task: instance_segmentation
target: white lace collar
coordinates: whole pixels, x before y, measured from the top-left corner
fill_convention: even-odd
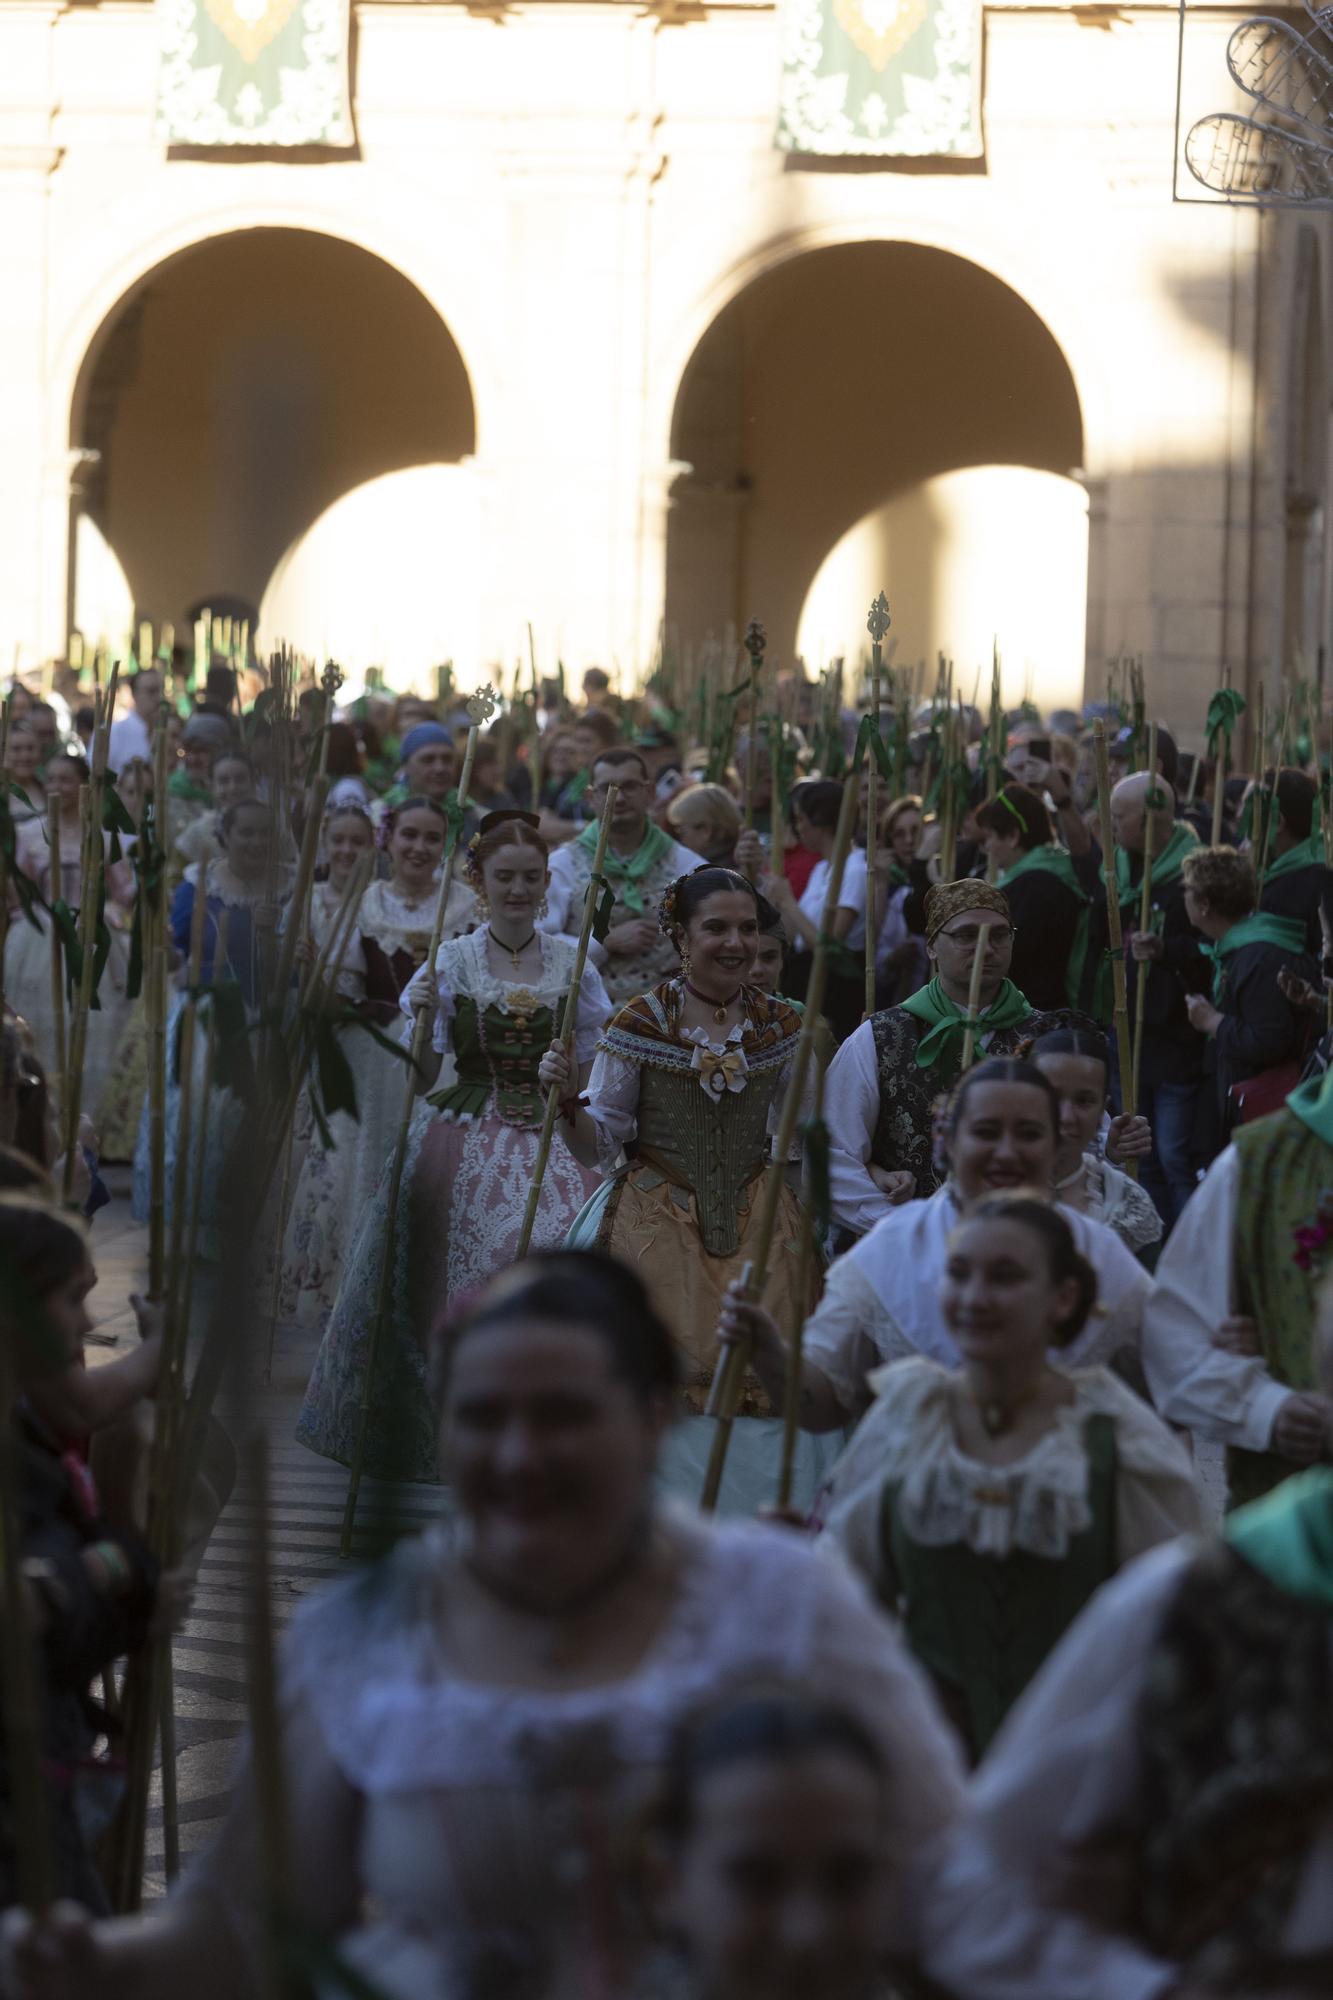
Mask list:
[[[521,974],[503,979],[491,970],[486,944],[486,930],[482,928],[443,943],[436,960],[437,972],[454,990],[476,1001],[480,1007],[495,1005],[505,1012],[530,1012],[533,1000],[549,1005],[563,996],[568,986],[577,949],[572,941],[558,934],[537,931],[540,954],[540,969],[535,983]]]
[[[962,1542],[978,1554],[1006,1557],[1015,1548],[1053,1559],[1065,1555],[1071,1538],[1092,1524],[1084,1425],[1092,1413],[1119,1414],[1121,1405],[1114,1381],[1099,1370],[1069,1371],[1075,1398],[1055,1414],[1051,1426],[1024,1458],[1005,1466],[988,1466],[968,1456],[956,1442],[953,1420],[953,1373],[927,1361],[908,1361],[871,1373],[867,1382],[879,1398],[863,1422],[867,1434],[858,1454],[873,1463],[879,1484],[898,1484],[897,1509],[905,1531],[914,1540],[934,1547]]]

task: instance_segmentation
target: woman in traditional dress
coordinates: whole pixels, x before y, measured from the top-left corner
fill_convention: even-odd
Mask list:
[[[9,812],[13,824],[18,828],[29,821],[43,819],[45,812],[45,793],[41,769],[42,743],[36,728],[24,717],[14,719],[7,736],[4,781],[9,793]]]
[[[600,1158],[610,1174],[578,1220],[570,1243],[597,1247],[632,1263],[644,1277],[682,1352],[688,1412],[663,1451],[664,1478],[685,1498],[698,1501],[716,1422],[703,1414],[718,1358],[716,1326],[725,1289],[752,1258],[761,1205],[759,1197],[795,1054],[801,1018],[788,1002],[762,993],[751,983],[759,934],[759,898],[747,879],[729,870],[705,868],[678,879],[664,897],[658,921],[681,955],[682,973],[620,1009],[603,1038],[570,1143],[584,1160]],[[784,1427],[753,1378],[745,1386],[718,1507],[749,1513],[775,1496]],[[783,1188],[764,1297],[772,1309],[786,1312],[799,1290],[800,1200],[791,1185]],[[795,1470],[797,1499],[810,1499],[833,1455],[823,1441],[801,1440]],[[542,1064],[542,1079],[568,1089],[571,1077],[562,1051],[553,1048]],[[818,1271],[806,1279],[806,1304],[818,1297]]]
[[[404,1063],[362,1029],[350,1025],[339,1035],[355,1084],[356,1112],[336,1111],[328,1121],[329,1140],[325,1141],[304,1099],[293,1136],[293,1157],[301,1162],[285,1238],[279,1309],[282,1322],[322,1332],[337,1299],[346,1248],[373,1197],[401,1117],[405,1084]],[[449,825],[442,807],[423,796],[390,809],[382,825],[391,871],[388,881],[372,880],[366,887],[345,944],[326,969],[343,999],[353,1005],[362,1019],[383,1031],[400,1025],[399,996],[427,956],[437,897],[434,879],[444,853]],[[370,817],[356,804],[335,809],[326,818],[324,836],[330,875],[312,897],[309,952],[324,949],[348,878],[373,838]]]
[[[266,996],[264,985],[281,906],[290,890],[290,869],[272,862],[273,829],[270,808],[251,797],[227,806],[218,817],[221,858],[189,867],[173,898],[169,918],[170,943],[174,947],[178,988],[167,1023],[166,1206],[169,1217],[174,1196],[176,1150],[179,1138],[180,1088],[174,1057],[189,977],[189,962],[196,898],[202,894],[207,905],[202,921],[200,980],[205,987],[224,981],[236,984],[247,1012],[255,1019]],[[208,1219],[212,1206],[212,1193],[226,1135],[238,1123],[242,1107],[231,1093],[215,1086],[206,1113],[209,1121],[200,1241],[206,1255],[216,1254],[217,1246]],[[148,1221],[151,1192],[149,1113],[145,1102],[134,1160],[132,1211],[137,1221]],[[204,1036],[198,1036],[195,1047],[194,1113],[201,1116]],[[227,919],[224,954],[218,955],[219,932],[224,912]]]
[[[424,966],[402,994],[402,1011],[413,1019],[419,1007],[434,1015],[423,1088],[408,1135],[396,1230],[388,1241],[388,1173],[384,1174],[344,1258],[342,1283],[319,1350],[297,1427],[298,1440],[325,1457],[352,1462],[370,1342],[378,1315],[384,1257],[392,1256],[390,1308],[378,1346],[365,1465],[374,1475],[432,1482],[438,1477],[435,1411],[427,1388],[424,1334],[440,1316],[514,1259],[539,1147],[545,1104],[537,1067],[556,1030],[573,974],[577,945],[537,926],[547,883],[547,847],[533,815],[515,809],[486,816],[468,851],[468,875],[486,914],[483,928],[441,944],[432,979]],[[552,1144],[533,1235],[535,1247],[561,1243],[596,1181],[565,1145],[568,1124],[561,1120]],[[579,987],[573,1057],[583,1080],[610,1008],[599,974],[588,964]],[[441,1064],[452,1057],[452,1074],[441,1082]]]
[[[655,1502],[654,1469],[676,1382],[673,1343],[637,1276],[606,1259],[560,1253],[531,1258],[499,1279],[451,1331],[443,1358],[441,1453],[457,1503],[456,1517],[296,1608],[283,1645],[280,1755],[292,1841],[285,1920],[335,1951],[387,2000],[580,2000],[623,1992],[636,1976],[649,1940],[641,1908],[626,1891],[628,1840],[683,1717],[743,1681],[781,1677],[849,1710],[879,1748],[887,1773],[884,1941],[908,1957],[932,1855],[962,1802],[957,1751],[892,1627],[847,1574],[784,1531],[751,1523],[711,1524]],[[35,2000],[62,1977],[86,2000],[133,1992],[139,2000],[227,2000],[263,1988],[269,1903],[254,1769],[243,1774],[218,1837],[175,1894],[149,1916],[93,1925],[66,1910],[34,1933],[22,1918],[11,1922],[17,2000]]]
[[[190,865],[220,859],[225,848],[220,831],[222,816],[233,804],[257,796],[255,769],[247,753],[234,744],[224,744],[213,752],[208,783],[214,808],[191,819],[170,841],[169,873],[173,883],[178,883]]]
[[[955,1369],[924,1358],[895,1362],[870,1378],[876,1399],[835,1471],[822,1510],[828,1531],[897,1617],[917,1657],[929,1671],[975,1762],[982,1755],[1010,1707],[1091,1595],[1124,1564],[1158,1543],[1202,1525],[1188,1454],[1144,1402],[1104,1367],[1069,1369],[1059,1359],[1082,1332],[1097,1301],[1097,1276],[1076,1245],[1069,1219],[1051,1204],[1020,1194],[993,1196],[976,1204],[951,1232],[940,1295],[941,1315],[962,1359]]]
[[[1115,1162],[1142,1160],[1151,1150],[1151,1131],[1146,1118],[1121,1114],[1108,1120],[1110,1050],[1103,1035],[1085,1030],[1061,1028],[1039,1038],[1031,1047],[1030,1058],[1055,1087],[1060,1102],[1061,1140],[1055,1168],[1056,1194],[1061,1205],[1097,1220],[1113,1230],[1135,1254],[1160,1241],[1163,1225],[1149,1194]]]
[[[950,1236],[964,1210],[978,1200],[1022,1187],[1054,1196],[1054,1173],[1060,1137],[1060,1105],[1054,1086],[1032,1063],[1001,1057],[979,1064],[965,1074],[948,1107],[945,1136],[950,1179],[934,1196],[898,1207],[828,1269],[822,1302],[803,1328],[800,1422],[814,1432],[833,1431],[859,1419],[869,1405],[868,1376],[883,1363],[919,1355],[954,1368],[960,1353],[940,1310],[940,1293]],[[1150,1279],[1114,1231],[1072,1209],[1066,1213],[1079,1250],[1096,1272],[1101,1310],[1071,1345],[1066,1359],[1082,1364],[1101,1363],[1138,1348]],[[773,1318],[732,1289],[724,1304],[721,1333],[725,1341],[747,1339],[756,1373],[769,1397],[780,1407],[786,1388],[788,1348]]]
[[[129,913],[133,898],[133,870],[130,862],[109,860],[110,835],[101,834],[106,862],[104,915],[110,944],[98,987],[98,1007],[88,1013],[80,1099],[82,1111],[98,1131],[104,1096],[113,1080],[116,1050],[132,1004],[124,998],[129,958]],[[83,897],[83,832],[80,800],[89,775],[84,758],[59,752],[46,771],[46,795],[61,799],[60,868],[53,868],[46,820],[32,819],[19,829],[16,841],[16,863],[49,905],[62,901],[70,912],[79,912]],[[52,946],[50,917],[35,907],[36,926],[12,907],[5,949],[5,1000],[10,1009],[27,1020],[44,1070],[53,1081],[63,1076],[63,1059],[56,1056],[52,1007]],[[71,1028],[71,1006],[66,1004],[66,1032]]]
[[[142,994],[126,1008],[108,1074],[97,1123],[101,1159],[108,1161],[131,1161],[134,1154],[146,1090],[148,1051],[148,1025]],[[151,765],[140,757],[130,757],[115,775],[115,790],[124,809],[137,829],[142,825],[145,803],[152,791],[153,773]],[[120,836],[123,854],[132,857],[137,847],[138,834]]]
[[[924,900],[931,883],[927,866],[919,854],[925,829],[921,798],[906,794],[889,802],[880,815],[875,865],[879,899],[883,911],[876,946],[877,1006],[892,1007],[911,997],[929,979],[931,968],[926,954]]]

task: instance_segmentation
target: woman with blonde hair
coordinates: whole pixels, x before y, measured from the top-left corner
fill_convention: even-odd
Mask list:
[[[741,813],[732,794],[723,785],[704,782],[687,787],[676,794],[667,806],[665,816],[669,830],[681,845],[698,854],[709,865],[731,867],[735,866],[735,848],[742,826]]]

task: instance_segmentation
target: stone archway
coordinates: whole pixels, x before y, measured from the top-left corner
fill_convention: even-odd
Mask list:
[[[79,505],[119,563],[137,614],[182,623],[189,606],[222,598],[258,605],[283,555],[341,495],[391,472],[428,465],[456,465],[475,450],[476,418],[468,372],[455,340],[433,305],[400,271],[360,246],[320,232],[293,227],[255,227],[207,237],[154,268],[107,314],[83,361],[71,406],[71,447],[99,455],[82,484]]]
[[[949,251],[902,241],[865,241],[808,250],[759,275],[719,313],[693,353],[678,390],[672,425],[671,459],[689,468],[674,479],[667,533],[666,619],[684,645],[760,611],[777,651],[790,658],[808,591],[825,560],[855,527],[944,476],[979,468],[1014,467],[1067,480],[1083,465],[1083,419],[1072,370],[1046,324],[1015,290],[981,266]],[[910,536],[913,587],[930,597],[931,535]],[[1081,492],[1075,496],[1086,559],[1086,510]],[[1074,678],[1082,681],[1081,632]]]

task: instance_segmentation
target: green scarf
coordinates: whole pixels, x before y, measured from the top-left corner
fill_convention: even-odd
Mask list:
[[[1297,954],[1304,953],[1306,944],[1305,925],[1297,919],[1283,917],[1267,912],[1256,911],[1239,921],[1216,943],[1203,943],[1200,947],[1202,954],[1213,961],[1213,1003],[1219,1004],[1225,977],[1225,959],[1237,950],[1256,943],[1272,944]]]
[[[1265,883],[1302,869],[1317,865],[1322,866],[1326,862],[1322,834],[1312,834],[1309,838],[1299,843],[1279,857],[1270,861],[1265,869],[1263,878]]]
[[[1017,877],[1026,872],[1048,872],[1078,897],[1080,909],[1066,970],[1066,999],[1070,1008],[1077,1008],[1080,1001],[1089,937],[1091,899],[1082,887],[1068,853],[1062,847],[1052,843],[1027,850],[1009,867],[997,876],[996,886],[1003,890]]]
[[[968,1021],[967,1013],[947,996],[938,975],[901,1005],[903,1010],[928,1024],[928,1031],[918,1043],[915,1060],[918,1068],[927,1069],[940,1065],[954,1072],[960,1066]],[[972,1023],[977,1041],[990,1032],[1015,1026],[1032,1012],[1030,1003],[1012,981],[1005,979],[993,1004]]]
[[[200,784],[182,769],[173,772],[168,781],[167,789],[170,796],[192,803],[198,803],[206,808],[212,806],[213,800],[211,792],[208,787]]]
[[[1333,1610],[1333,1468],[1317,1467],[1285,1480],[1270,1494],[1230,1515],[1224,1535],[1242,1556],[1285,1593]]]
[[[1198,835],[1187,822],[1177,822],[1170,839],[1162,850],[1153,856],[1152,883],[1154,891],[1165,888],[1179,878],[1185,856],[1199,845]],[[1125,848],[1117,847],[1115,851],[1115,868],[1120,907],[1136,908],[1142,884],[1135,885],[1131,878],[1131,857]],[[1104,861],[1100,879],[1107,880]]]
[[[1327,1146],[1333,1149],[1333,1065],[1321,1074],[1301,1084],[1287,1096],[1287,1109]]]
[[[604,858],[604,874],[616,892],[617,899],[632,916],[644,916],[645,906],[639,884],[670,851],[671,843],[661,829],[649,821],[644,839],[631,856],[621,858],[608,843]],[[591,861],[595,856],[599,827],[593,822],[576,838],[574,845],[582,848]]]

